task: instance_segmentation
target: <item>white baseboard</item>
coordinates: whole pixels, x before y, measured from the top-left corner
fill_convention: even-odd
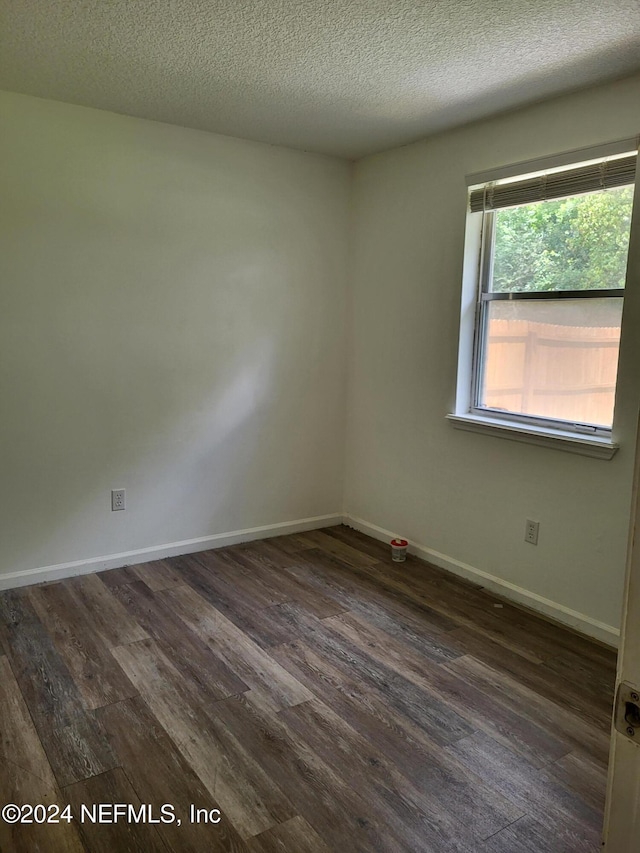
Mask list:
[[[387,542],[396,535],[392,532],[351,515],[331,514],[213,535],[55,565],[12,572],[0,575],[0,590],[53,581],[130,565],[218,548],[243,542],[334,526],[344,523],[376,539]],[[618,646],[620,633],[618,629],[545,598],[493,575],[415,542],[409,540],[409,553],[452,573],[470,580],[499,595],[527,607],[615,648]]]
[[[301,532],[342,524],[342,514],[326,515],[262,526],[176,542],[71,562],[7,573],[0,575],[0,590],[59,580],[79,575],[93,573],[115,568],[213,549],[248,541]]]
[[[531,609],[615,648],[619,645],[620,633],[619,629],[545,598],[537,594],[413,541],[408,540],[410,553],[434,565],[479,584],[483,587],[505,598]],[[376,539],[387,542],[397,534],[353,516],[344,515],[343,523]]]

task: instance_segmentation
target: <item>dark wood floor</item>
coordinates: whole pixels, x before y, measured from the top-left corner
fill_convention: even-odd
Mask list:
[[[347,528],[339,527],[141,565],[0,594],[0,800],[5,803],[71,804],[74,820],[53,825],[0,826],[1,851],[144,851],[284,853],[416,853],[582,853],[599,849],[615,662],[615,653],[514,607],[417,560],[391,564],[386,546]],[[81,803],[150,804],[156,820],[163,804],[172,804],[182,824],[80,823]],[[189,804],[223,815],[218,826],[189,822]]]

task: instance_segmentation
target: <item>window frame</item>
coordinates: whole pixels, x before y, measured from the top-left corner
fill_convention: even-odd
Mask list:
[[[472,383],[477,326],[478,296],[481,257],[484,214],[482,210],[472,210],[470,206],[471,193],[485,188],[487,184],[540,176],[547,172],[573,168],[611,157],[634,156],[637,163],[640,135],[540,156],[535,159],[508,163],[467,174],[465,178],[466,192],[460,195],[460,201],[466,211],[465,227],[461,236],[462,262],[462,285],[460,293],[459,333],[457,344],[457,367],[452,405],[445,417],[452,428],[480,435],[603,460],[611,460],[619,450],[617,416],[624,411],[618,406],[620,390],[620,371],[624,364],[619,360],[613,425],[610,435],[598,435],[590,431],[583,432],[551,428],[545,420],[522,422],[504,412],[494,413],[489,410],[473,410]],[[626,349],[624,330],[627,308],[625,299],[621,348]],[[639,226],[631,222],[631,238]],[[634,212],[638,210],[640,203],[636,193]]]
[[[518,425],[538,427],[543,429],[564,431],[570,434],[589,435],[610,439],[614,428],[589,423],[521,413],[506,409],[497,409],[478,405],[481,397],[486,351],[489,304],[495,301],[541,301],[590,298],[622,298],[624,306],[625,287],[611,289],[561,290],[533,292],[512,291],[508,292],[491,292],[494,258],[496,210],[484,210],[482,215],[475,316],[471,371],[471,381],[469,413],[473,416],[511,422]]]

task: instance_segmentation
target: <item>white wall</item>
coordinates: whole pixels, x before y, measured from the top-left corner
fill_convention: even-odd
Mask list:
[[[9,573],[258,526],[341,512],[344,462],[346,253],[350,166],[339,160],[2,92],[0,248],[0,572]],[[110,512],[110,489],[127,489],[127,512]]]
[[[349,360],[350,382],[345,509],[349,515],[411,539],[442,555],[456,571],[462,562],[586,619],[617,627],[623,578],[638,397],[640,289],[634,280],[625,311],[617,432],[622,448],[611,463],[455,430],[443,418],[452,409],[455,384],[467,173],[633,135],[640,130],[640,76],[470,126],[362,161],[356,167],[350,219],[350,166],[341,161],[19,95],[0,93],[3,132],[0,138],[0,583],[30,569],[342,512],[345,426],[345,366]],[[522,541],[525,517],[542,521],[537,549]],[[110,513],[110,488],[127,488],[127,512]],[[347,306],[347,240],[351,240],[352,298]]]
[[[445,416],[454,406],[466,199],[465,174],[635,135],[640,131],[640,77],[636,77],[531,107],[358,162],[355,173],[353,267],[353,337],[351,355],[345,510],[348,514],[408,538],[442,555],[442,564],[463,563],[519,588],[527,601],[530,593],[588,617],[578,623],[585,630],[590,620],[618,627],[625,559],[638,396],[640,305],[639,281],[634,280],[627,301],[615,432],[622,448],[610,462],[452,429]],[[538,547],[523,542],[525,517],[541,522]]]

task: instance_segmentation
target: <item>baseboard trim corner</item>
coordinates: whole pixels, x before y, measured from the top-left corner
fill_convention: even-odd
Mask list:
[[[0,574],[0,591],[35,584],[60,580],[67,578],[160,559],[194,553],[249,541],[308,531],[343,524],[343,515],[336,513],[222,533],[113,554],[64,563]]]
[[[620,633],[619,629],[520,587],[468,564],[429,548],[409,539],[409,553],[436,566],[480,585],[486,589],[564,625],[614,648],[619,646]],[[357,517],[345,513],[343,523],[378,540],[387,542],[397,534]]]

